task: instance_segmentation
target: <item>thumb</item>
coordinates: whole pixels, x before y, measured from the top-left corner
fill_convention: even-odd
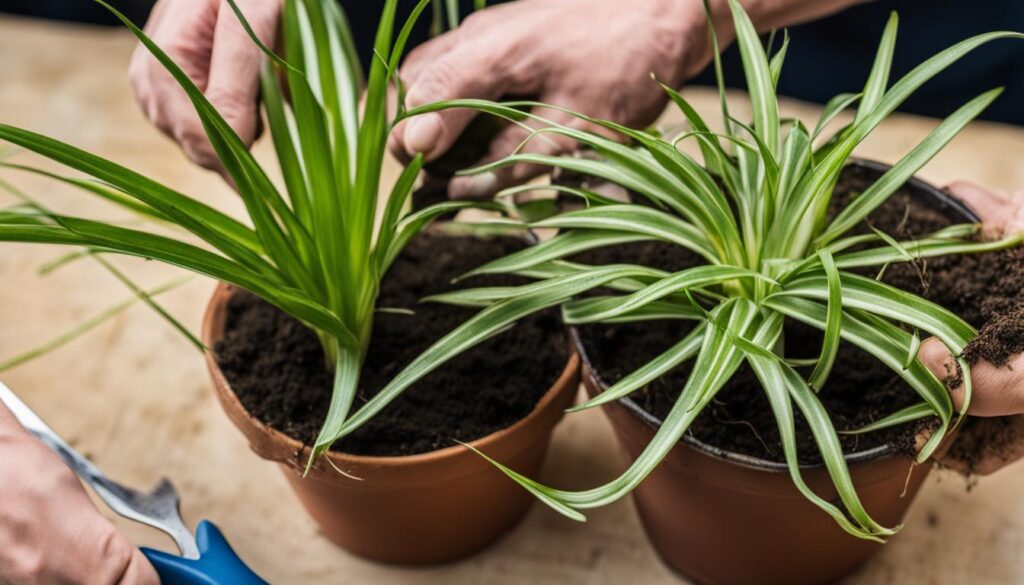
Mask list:
[[[491,55],[495,52],[469,41],[427,64],[409,88],[406,97],[406,105],[409,109],[445,100],[470,98],[494,100],[515,89],[507,87],[499,68],[494,67]],[[396,127],[393,140],[401,145],[410,157],[422,152],[428,162],[436,159],[449,149],[477,113],[473,110],[462,108],[454,108],[423,114],[402,122]]]
[[[954,381],[959,373],[957,363],[944,344],[938,338],[928,338],[922,342],[918,355],[921,362],[945,384]],[[963,386],[961,382],[957,388],[951,391],[955,410],[959,410],[963,403]]]
[[[156,571],[148,559],[144,556],[140,550],[134,549],[133,553],[128,566],[121,580],[120,585],[160,585],[161,581]]]
[[[960,180],[954,182],[947,186],[947,190],[953,195],[963,201],[975,211],[981,219],[986,229],[992,237],[999,237],[1024,231],[1024,191],[1002,191],[986,189],[974,183]]]
[[[1016,355],[1000,368],[985,360],[981,360],[971,365],[970,372],[972,391],[968,414],[983,417],[1007,416],[1024,413],[1024,355]],[[956,362],[942,342],[932,337],[923,343],[918,355],[924,365],[949,385],[956,385],[950,391],[955,410],[962,408],[965,398],[965,388],[963,382],[963,375],[958,369]]]

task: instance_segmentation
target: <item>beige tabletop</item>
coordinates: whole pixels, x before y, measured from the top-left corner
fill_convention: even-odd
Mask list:
[[[59,431],[119,481],[146,487],[164,475],[173,478],[184,497],[184,514],[192,522],[211,517],[225,530],[244,559],[273,583],[299,584],[438,583],[485,585],[532,583],[599,584],[684,582],[660,563],[645,538],[629,499],[590,513],[586,525],[569,521],[538,504],[513,532],[485,552],[463,562],[431,569],[400,569],[363,561],[331,545],[303,513],[277,468],[256,458],[215,402],[200,356],[184,339],[145,307],[137,306],[45,358],[5,373],[2,378]],[[133,42],[124,31],[50,24],[0,17],[0,121],[48,134],[107,157],[229,211],[240,212],[240,203],[216,177],[188,165],[173,145],[147,124],[132,101],[125,73]],[[962,478],[946,473],[933,474],[910,513],[905,530],[846,584],[1024,584],[1024,466],[1016,466],[969,488]],[[54,248],[4,244],[0,249],[0,361],[48,339],[131,295],[91,261],[78,262],[44,277],[38,267],[63,252]],[[962,177],[997,188],[1024,187],[1024,130],[978,122],[927,167],[922,175],[940,184]],[[623,459],[600,412],[568,416],[558,430],[541,479],[554,485],[581,488],[595,485],[622,470]],[[61,211],[103,218],[123,218],[109,207],[49,182],[4,171],[0,175]],[[860,151],[861,155],[891,162],[927,132],[933,121],[901,115],[882,126]],[[195,331],[213,283],[198,279],[162,298],[165,305]],[[141,282],[150,287],[175,277],[178,271],[149,261],[114,259]],[[117,521],[134,543],[170,549],[170,542],[148,528]],[[687,92],[711,116],[717,105],[711,92],[695,90]],[[811,120],[819,108],[786,101],[785,112]],[[395,176],[395,164],[389,165],[385,183]],[[38,162],[37,157],[18,155],[19,160]],[[266,144],[256,148],[267,161]],[[0,193],[0,205],[12,201]]]

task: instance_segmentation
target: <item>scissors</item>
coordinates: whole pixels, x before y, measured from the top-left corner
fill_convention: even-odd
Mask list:
[[[68,445],[4,384],[0,381],[0,402],[4,403],[27,430],[53,451],[118,515],[163,531],[175,541],[181,556],[145,548],[140,549],[156,570],[163,585],[269,585],[256,575],[235,553],[220,530],[212,523],[205,520],[199,523],[195,535],[185,525],[179,511],[179,495],[171,482],[164,477],[150,493],[134,490],[108,479],[99,468]]]

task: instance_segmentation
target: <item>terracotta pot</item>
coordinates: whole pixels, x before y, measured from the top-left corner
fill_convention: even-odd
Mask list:
[[[668,565],[701,585],[818,585],[832,583],[851,572],[881,549],[881,545],[847,535],[830,517],[807,501],[792,484],[786,465],[719,449],[687,435],[632,495],[644,528],[658,553]],[[898,525],[932,467],[931,462],[917,466],[887,445],[847,456],[853,480],[867,511],[884,526]],[[662,422],[628,398],[603,407],[629,459],[637,458]],[[909,184],[918,200],[952,212],[968,222],[978,221],[976,215],[949,195],[915,178]],[[802,466],[802,474],[808,485],[827,500],[838,497],[826,470],[821,466]],[[584,385],[592,397],[608,387],[587,355],[575,330],[572,337],[584,364]],[[865,161],[855,161],[856,171],[881,175],[888,166]]]
[[[218,399],[233,423],[241,430],[258,456],[279,463],[301,502],[328,538],[355,554],[378,561],[403,564],[440,563],[459,559],[486,547],[516,525],[534,501],[532,496],[479,456],[460,445],[419,455],[395,457],[356,456],[331,451],[304,478],[302,473],[311,448],[260,422],[248,413],[230,387],[211,352],[207,351],[206,359]],[[529,415],[507,428],[472,442],[473,446],[527,476],[536,476],[547,449],[552,431],[574,399],[579,383],[579,357],[573,353],[558,379]],[[217,288],[207,310],[203,327],[203,342],[211,348],[223,337],[228,299],[238,290],[223,283]],[[362,480],[345,477],[335,467]]]

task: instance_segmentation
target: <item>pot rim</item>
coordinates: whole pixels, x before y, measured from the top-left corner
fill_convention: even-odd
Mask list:
[[[711,445],[696,438],[689,434],[684,434],[681,440],[691,447],[709,456],[749,468],[775,472],[789,472],[788,464],[777,462],[739,453]],[[955,213],[964,216],[969,222],[979,222],[980,218],[974,210],[944,189],[939,188],[915,175],[906,181],[905,185],[910,187],[918,198],[930,198],[948,207]],[[592,378],[596,385],[605,390],[609,387],[588,355],[576,327],[569,327],[571,339],[584,368],[584,375]],[[898,454],[896,447],[888,443],[871,449],[845,454],[845,458],[848,463],[865,463]],[[644,409],[634,400],[627,396],[616,402],[652,428],[658,428],[663,421]],[[882,173],[892,168],[891,165],[873,160],[853,157],[849,161],[846,167],[856,167]],[[799,468],[805,470],[824,467],[824,463],[810,464],[800,463]]]
[[[291,453],[290,457],[271,457],[263,453],[257,453],[262,457],[286,464],[301,471],[312,452],[312,447],[268,425],[250,413],[242,404],[221,370],[212,348],[223,336],[223,327],[217,328],[218,317],[224,315],[229,299],[243,289],[220,281],[207,307],[203,322],[202,339],[206,347],[204,354],[210,372],[214,379],[214,388],[229,414],[232,409],[241,414],[256,433],[269,438],[271,442],[279,446],[276,450]],[[579,386],[572,384],[579,370],[580,358],[570,342],[567,363],[553,383],[528,414],[506,427],[464,444],[484,452],[510,435],[518,432],[525,427],[536,424],[550,413],[552,404],[557,401],[567,386],[572,386],[573,397]],[[378,456],[358,455],[329,450],[325,454],[336,467],[346,469],[375,469],[380,470],[406,468],[421,465],[432,465],[469,456],[478,457],[463,445],[455,445],[424,453],[396,456]]]

